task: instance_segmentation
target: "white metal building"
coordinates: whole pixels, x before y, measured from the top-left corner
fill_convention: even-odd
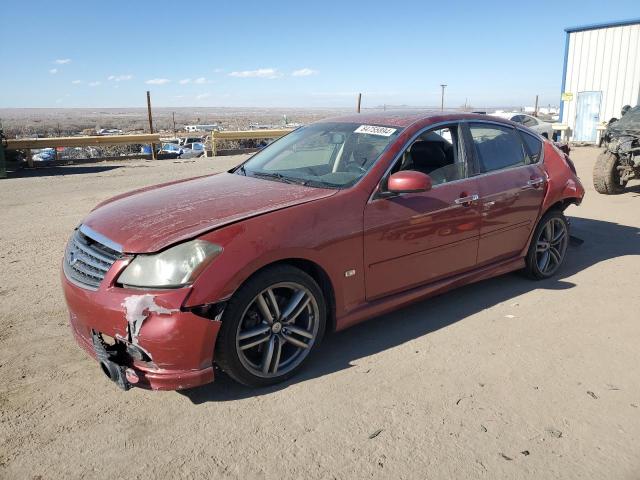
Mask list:
[[[573,141],[596,142],[598,138],[598,125],[614,117],[619,118],[621,108],[625,105],[635,106],[640,103],[640,19],[610,23],[575,27],[566,29],[566,39],[562,86],[562,97],[560,115],[560,122],[569,127],[568,138]]]

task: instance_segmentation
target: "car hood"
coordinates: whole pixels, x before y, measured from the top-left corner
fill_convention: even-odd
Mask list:
[[[337,190],[316,188],[227,173],[220,174],[164,184],[133,191],[113,198],[102,203],[85,218],[83,224],[122,246],[122,251],[129,253],[149,253],[158,251],[170,245],[196,237],[208,231],[237,221],[334,195]]]

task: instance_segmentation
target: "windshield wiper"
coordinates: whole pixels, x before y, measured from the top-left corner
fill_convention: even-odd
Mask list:
[[[286,183],[303,185],[303,186],[307,185],[307,180],[297,179],[285,176],[277,172],[259,172],[253,171],[250,173],[254,176],[265,178],[271,178]]]
[[[244,164],[238,167],[234,173],[238,171],[240,171],[243,175],[247,176],[246,170]]]

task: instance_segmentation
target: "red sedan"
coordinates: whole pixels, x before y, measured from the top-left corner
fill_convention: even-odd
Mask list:
[[[125,389],[135,385],[159,390],[182,389],[214,381],[214,364],[239,382],[256,387],[273,384],[293,376],[315,351],[326,330],[340,330],[364,320],[452,288],[520,269],[536,280],[553,276],[563,264],[569,240],[569,226],[563,212],[569,204],[579,204],[585,192],[568,157],[550,142],[519,124],[487,116],[455,113],[384,113],[325,120],[293,131],[229,172],[144,188],[108,200],[94,209],[74,232],[65,251],[62,280],[75,338],[100,364],[105,374]]]

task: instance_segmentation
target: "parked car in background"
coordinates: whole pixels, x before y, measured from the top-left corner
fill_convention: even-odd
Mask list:
[[[180,145],[184,145],[192,143],[204,143],[204,137],[200,136],[193,136],[191,137],[184,137],[180,138]]]
[[[36,150],[31,159],[35,162],[48,162],[56,160],[56,148],[43,148],[45,149]]]
[[[553,134],[554,132],[551,123],[541,121],[541,120],[529,115],[517,112],[496,112],[489,115],[504,118],[527,127],[538,133],[548,139],[553,139]]]
[[[168,159],[173,159],[178,158],[181,150],[166,146],[169,145],[173,145],[172,143],[156,145],[155,144],[156,158],[161,160]],[[151,145],[142,145],[141,148],[140,153],[151,156],[153,150]]]
[[[186,148],[188,148],[196,150],[203,150],[204,148],[204,143],[200,142],[195,142],[191,143],[187,143],[183,145]]]
[[[160,147],[159,152],[162,153],[175,153],[179,156],[183,151],[182,147],[173,143],[163,143]]]
[[[205,147],[204,143],[199,142],[195,142],[193,143],[188,143],[184,145],[184,147],[192,150],[193,151],[198,155],[195,156],[201,156],[205,154]]]
[[[196,158],[205,155],[205,149],[204,144],[200,143],[190,143],[182,146],[182,152],[178,158],[184,159],[189,158]]]
[[[72,330],[77,342],[98,361],[104,373],[122,388],[185,389],[214,380],[214,364],[239,382],[256,387],[278,383],[295,374],[315,352],[326,330],[341,330],[362,321],[447,290],[519,269],[534,279],[549,279],[559,271],[567,254],[570,227],[563,213],[569,205],[581,203],[585,191],[568,156],[546,139],[528,129],[498,118],[462,113],[388,112],[329,119],[303,127],[277,140],[231,171],[139,189],[103,202],[87,215],[71,236],[65,252],[62,279]]]
[[[162,145],[159,154],[176,154],[177,158],[183,159],[200,157],[204,155],[205,153],[204,145],[201,143],[197,143],[185,144],[180,146],[173,143],[166,143]],[[189,146],[194,147],[196,148],[190,148]]]
[[[173,143],[163,143],[158,146],[156,145],[157,150],[156,153],[156,159],[174,159],[179,158],[183,151],[181,147]]]

